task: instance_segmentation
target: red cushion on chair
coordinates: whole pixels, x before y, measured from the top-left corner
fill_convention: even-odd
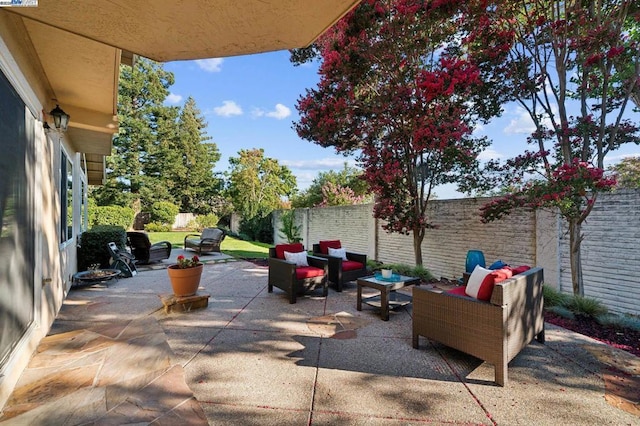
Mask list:
[[[364,265],[362,263],[354,261],[348,260],[344,261],[343,259],[342,264],[342,270],[345,271],[349,271],[363,269]]]
[[[298,280],[315,277],[322,276],[325,274],[323,269],[311,266],[305,267],[296,267],[296,277]]]
[[[304,246],[300,243],[295,243],[293,244],[284,244],[276,245],[275,248],[276,253],[276,257],[280,259],[285,259],[284,252],[286,251],[292,253],[296,253],[304,251]]]
[[[319,241],[320,251],[323,254],[328,254],[328,248],[338,249],[341,248],[341,241],[339,240],[327,240],[323,241]]]
[[[454,295],[468,297],[468,298],[471,296],[467,296],[465,292],[466,289],[465,286],[458,286],[446,291],[448,293]]]

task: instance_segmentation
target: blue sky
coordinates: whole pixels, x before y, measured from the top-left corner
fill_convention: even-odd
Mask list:
[[[319,172],[341,169],[345,161],[355,166],[355,159],[337,154],[330,148],[324,148],[299,138],[292,128],[292,124],[299,117],[295,106],[298,98],[309,88],[315,88],[318,82],[317,65],[306,65],[295,67],[289,62],[289,51],[267,53],[219,59],[173,62],[166,63],[163,68],[175,74],[175,84],[170,87],[170,95],[167,100],[167,104],[182,105],[188,96],[193,97],[208,123],[207,133],[217,145],[223,157],[216,165],[215,171],[227,171],[229,167],[228,157],[236,157],[240,149],[263,148],[267,157],[274,158],[291,169],[297,180],[299,190],[306,189]],[[509,158],[517,155],[527,148],[526,137],[532,131],[532,124],[521,108],[514,104],[506,106],[502,116],[486,126],[476,129],[477,135],[486,135],[493,140],[493,144],[480,158]],[[634,145],[616,152],[608,158],[609,165],[626,155],[640,155],[640,148]],[[440,199],[462,197],[451,185],[437,189],[436,193]]]

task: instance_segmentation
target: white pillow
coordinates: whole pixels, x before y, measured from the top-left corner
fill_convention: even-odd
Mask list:
[[[347,249],[343,248],[336,249],[329,247],[328,250],[328,254],[331,256],[337,257],[341,257],[343,260],[347,260],[346,254],[346,250]]]
[[[477,299],[480,288],[482,283],[486,276],[494,272],[493,270],[486,269],[478,265],[477,265],[471,274],[468,281],[466,286],[465,293],[469,296]]]
[[[309,266],[308,264],[307,257],[307,253],[303,251],[304,252],[299,252],[295,253],[284,251],[285,260],[292,262],[296,264],[296,266]]]

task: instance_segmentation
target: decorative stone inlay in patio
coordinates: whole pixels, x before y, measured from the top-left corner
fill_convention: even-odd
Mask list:
[[[357,336],[356,330],[365,326],[370,323],[370,320],[359,318],[345,312],[340,312],[335,314],[331,314],[319,317],[312,318],[307,321],[307,325],[311,331],[315,333],[328,336],[332,338],[341,339],[351,339]]]
[[[159,296],[164,307],[164,313],[179,312],[189,312],[193,310],[206,308],[208,306],[209,294],[200,293],[195,295],[182,297],[171,294],[163,294]]]
[[[17,424],[86,424],[94,422],[108,424],[161,422],[167,424],[208,424],[204,412],[185,381],[183,367],[173,361],[173,353],[167,342],[165,333],[154,318],[146,317],[141,319],[120,322],[48,336],[43,339],[29,365],[21,377],[10,399],[5,406],[0,422],[8,421]]]
[[[602,375],[605,382],[605,400],[612,405],[640,417],[640,358],[620,350],[615,350],[609,346],[605,345],[585,344],[583,347],[590,352],[602,363],[607,371],[603,371]]]

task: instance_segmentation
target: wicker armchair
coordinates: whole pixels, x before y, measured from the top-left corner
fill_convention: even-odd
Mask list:
[[[533,268],[496,284],[491,295],[491,300],[487,302],[443,292],[414,287],[413,292],[413,347],[417,349],[419,345],[419,335],[474,356],[495,366],[495,382],[503,387],[507,382],[507,364],[535,337],[540,343],[544,343],[543,288],[543,268]]]
[[[285,292],[291,304],[296,303],[298,295],[321,288],[323,297],[328,296],[328,264],[327,260],[319,257],[307,255],[308,267],[295,266],[297,264],[285,260],[283,253],[285,251],[297,252],[304,251],[302,244],[284,244],[269,248],[268,268],[268,292],[273,293],[273,287],[279,288]]]
[[[138,264],[146,264],[161,261],[170,257],[172,247],[171,243],[167,241],[163,241],[153,244],[151,244],[147,234],[143,232],[127,232],[128,244]]]
[[[184,239],[184,249],[191,249],[196,251],[200,255],[204,252],[215,252],[220,253],[221,251],[220,247],[222,242],[226,236],[225,232],[221,229],[217,228],[204,228],[201,234],[187,234]]]
[[[366,254],[362,254],[350,252],[346,252],[347,261],[340,257],[330,256],[323,248],[322,244],[313,244],[313,255],[326,258],[328,261],[328,266],[329,274],[328,279],[335,287],[336,291],[341,292],[345,283],[355,280],[363,276],[369,275],[367,268],[367,258]],[[339,240],[337,245],[340,245]]]

